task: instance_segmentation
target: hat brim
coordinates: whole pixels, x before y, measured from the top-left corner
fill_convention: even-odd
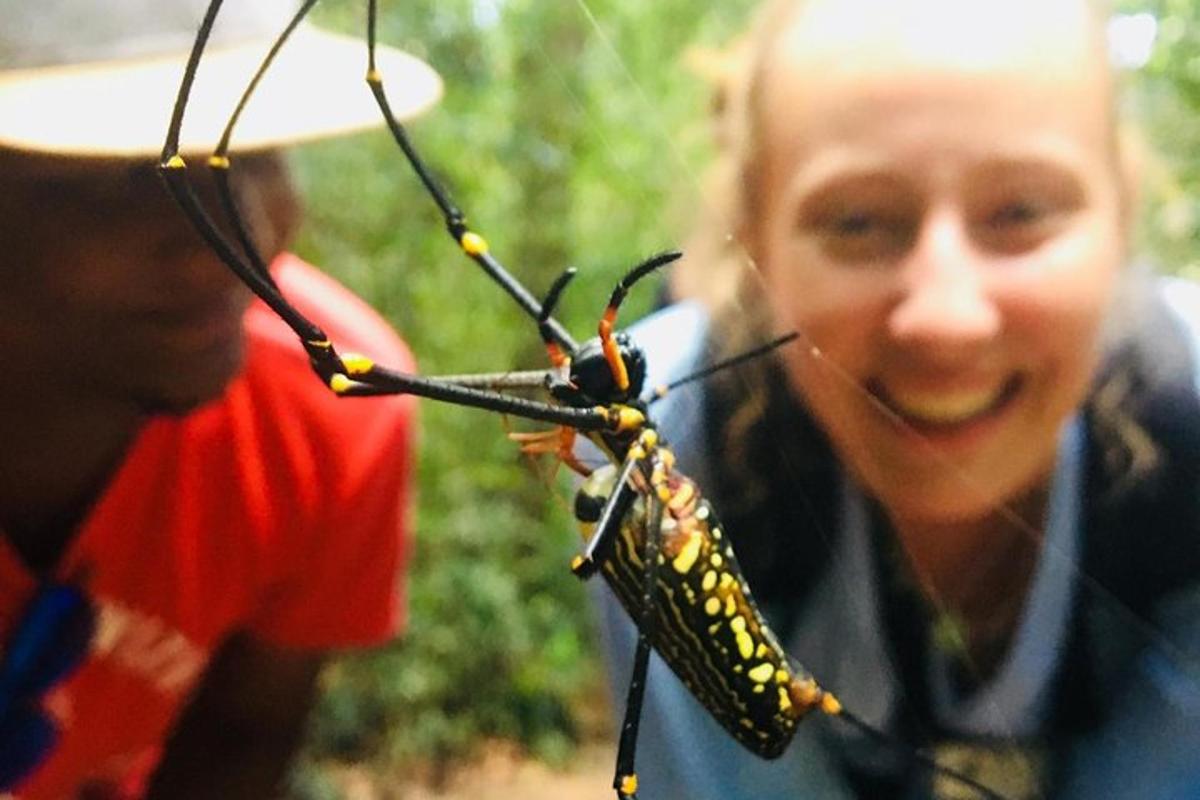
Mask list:
[[[82,158],[137,158],[157,155],[161,151],[187,56],[83,64],[0,73],[0,148]],[[341,135],[381,125],[383,118],[366,83],[367,49],[363,40],[306,27],[297,30],[281,50],[252,97],[233,132],[232,152],[266,149]],[[193,84],[180,138],[181,153],[211,153],[244,90],[271,45],[262,40],[206,50]],[[410,118],[434,104],[442,94],[440,77],[423,61],[393,48],[378,46],[376,57],[390,106],[398,119]]]

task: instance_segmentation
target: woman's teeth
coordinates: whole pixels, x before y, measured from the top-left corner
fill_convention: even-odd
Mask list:
[[[945,426],[964,423],[993,409],[998,403],[1005,392],[1006,383],[985,389],[966,391],[930,393],[888,393],[889,405],[903,417],[912,422]]]

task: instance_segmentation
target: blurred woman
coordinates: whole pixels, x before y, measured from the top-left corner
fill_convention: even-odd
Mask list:
[[[665,311],[637,330],[657,384],[791,329],[802,342],[669,397],[655,412],[683,467],[714,497],[756,596],[788,650],[849,708],[903,745],[889,746],[825,719],[806,722],[779,762],[759,761],[726,736],[660,663],[650,677],[639,758],[643,798],[968,797],[971,790],[916,763],[915,747],[1007,797],[1181,797],[1200,792],[1200,671],[1200,543],[1195,486],[1200,473],[1197,343],[1200,297],[1192,286],[1149,282],[1127,263],[1136,191],[1117,125],[1102,12],[1086,0],[967,2],[941,0],[768,2],[732,63],[722,105],[721,215],[705,222],[680,285],[727,288],[722,297]],[[632,650],[631,627],[611,604],[604,614],[618,686]]]

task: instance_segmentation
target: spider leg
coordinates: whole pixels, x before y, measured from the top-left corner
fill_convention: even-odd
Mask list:
[[[196,72],[223,0],[211,0],[194,41],[176,99],[159,163],[159,171],[173,197],[196,229],[223,262],[298,335],[317,373],[327,382],[345,371],[341,361],[323,330],[294,308],[282,295],[267,271],[245,231],[228,186],[221,188],[222,181],[218,179],[218,190],[222,195],[222,203],[231,217],[245,256],[239,254],[205,210],[187,174],[187,164],[178,151],[182,124]],[[226,148],[229,131],[249,96],[283,43],[316,0],[306,0],[271,50],[252,80],[221,141]],[[215,155],[210,161],[220,173],[227,170],[228,160],[221,164]]]
[[[627,368],[614,335],[616,319],[618,311],[633,284],[652,272],[680,258],[683,254],[678,251],[667,251],[652,256],[639,264],[622,277],[613,291],[605,311],[600,320],[598,331],[605,357],[616,385],[622,391],[628,389],[630,384]]]
[[[254,243],[244,223],[244,218],[237,206],[230,183],[230,162],[229,149],[233,131],[251,97],[282,47],[300,23],[308,14],[318,0],[305,0],[294,14],[287,25],[272,45],[241,96],[223,131],[217,147],[208,160],[208,164],[213,173],[221,204],[245,255],[254,269],[274,286],[274,281],[260,252]]]
[[[613,784],[619,800],[636,799],[637,779],[634,763],[637,739],[656,612],[655,601],[663,508],[663,501],[655,485],[661,473],[653,450],[648,451],[639,444],[630,450],[612,486],[611,492],[594,518],[596,522],[595,530],[583,553],[574,560],[571,570],[582,579],[590,578],[608,556],[623,525],[631,523],[632,504],[640,493],[646,497],[647,510],[641,558],[642,566],[641,602],[637,620],[638,640],[619,741]]]
[[[346,359],[346,372],[335,374],[329,382],[330,388],[339,396],[356,397],[403,394],[410,394],[456,405],[478,408],[531,420],[566,426],[585,431],[618,431],[636,423],[627,406],[617,405],[607,407],[577,408],[539,401],[432,378],[428,378],[372,364],[364,368],[360,363],[365,358]]]
[[[667,383],[652,388],[652,393],[644,400],[647,405],[652,405],[666,397],[670,392],[680,387],[708,377],[714,374],[760,357],[799,338],[799,332],[793,331],[776,338],[764,344],[737,354],[729,358],[707,365],[693,372]]]
[[[636,745],[646,684],[656,608],[654,600],[656,588],[662,519],[664,507],[659,495],[653,489],[648,494],[643,556],[642,613],[637,621],[638,635],[633,670],[628,690],[618,749],[613,785],[619,800],[635,799],[638,782],[635,766]]]
[[[462,386],[470,386],[476,388],[499,389],[545,390],[558,376],[557,370],[527,370],[525,371],[511,371],[491,373],[467,374],[439,375],[430,377],[445,383],[452,383]],[[345,354],[346,359],[352,358],[351,354]]]
[[[587,579],[596,574],[600,563],[612,550],[615,539],[619,534],[621,525],[638,493],[638,489],[633,484],[633,476],[638,466],[638,459],[629,456],[624,463],[613,485],[613,489],[596,518],[594,533],[582,553],[573,560],[571,567],[573,574],[582,579]]]
[[[574,446],[577,435],[575,428],[560,426],[553,430],[533,432],[510,432],[506,435],[510,440],[521,444],[520,449],[522,453],[533,455],[553,454],[559,461],[581,476],[586,477],[594,471],[584,464],[574,453]]]
[[[555,332],[551,324],[553,311],[567,285],[576,275],[576,270],[572,268],[567,268],[555,279],[542,302],[541,312],[537,315],[538,330],[545,346],[552,365],[564,369],[569,366],[570,360],[574,356],[574,351],[564,351],[562,345],[555,339]]]
[[[415,149],[404,126],[397,120],[386,97],[382,76],[375,64],[377,4],[376,0],[368,0],[368,70],[366,79],[393,137],[442,213],[448,232],[465,254],[478,264],[491,279],[505,290],[532,319],[538,320],[542,313],[542,305],[501,263],[490,254],[487,241],[480,235],[470,230],[464,214],[452,201],[446,191],[434,177]],[[565,351],[574,352],[578,346],[560,322],[548,317],[544,322],[553,339]]]

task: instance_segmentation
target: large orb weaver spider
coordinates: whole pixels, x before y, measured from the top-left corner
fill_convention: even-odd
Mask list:
[[[613,786],[619,799],[637,798],[635,750],[650,651],[655,650],[729,734],[762,758],[778,757],[788,745],[801,719],[814,710],[842,720],[877,739],[891,741],[851,712],[783,650],[758,609],[715,511],[694,482],[675,467],[674,454],[658,435],[648,408],[672,386],[644,398],[645,356],[632,339],[614,328],[618,311],[633,284],[681,255],[670,251],[650,257],[630,270],[613,290],[594,337],[580,345],[551,314],[574,271],[563,272],[540,301],[491,254],[486,240],[468,227],[465,217],[431,173],[391,110],[375,58],[377,2],[368,0],[366,79],[393,138],[438,208],[455,243],[534,320],[551,362],[550,370],[515,373],[425,377],[390,369],[363,356],[339,353],[334,343],[283,296],[248,234],[230,186],[232,133],[245,106],[281,47],[317,2],[305,0],[275,42],[245,90],[208,162],[236,243],[223,234],[201,205],[178,147],[191,84],[223,0],[210,0],[180,86],[158,167],[166,185],[192,224],[227,266],[296,333],[317,375],[338,397],[408,394],[557,425],[564,432],[523,436],[525,451],[555,453],[586,478],[576,500],[576,515],[588,536],[585,550],[571,565],[577,577],[602,575],[637,626],[638,641],[618,748]],[[989,799],[1001,798],[997,792],[917,751],[912,759]],[[609,465],[593,471],[574,457],[572,443],[581,432],[608,457]],[[791,334],[675,382],[677,386],[792,341]],[[533,400],[504,393],[516,389],[545,390],[550,400]]]

